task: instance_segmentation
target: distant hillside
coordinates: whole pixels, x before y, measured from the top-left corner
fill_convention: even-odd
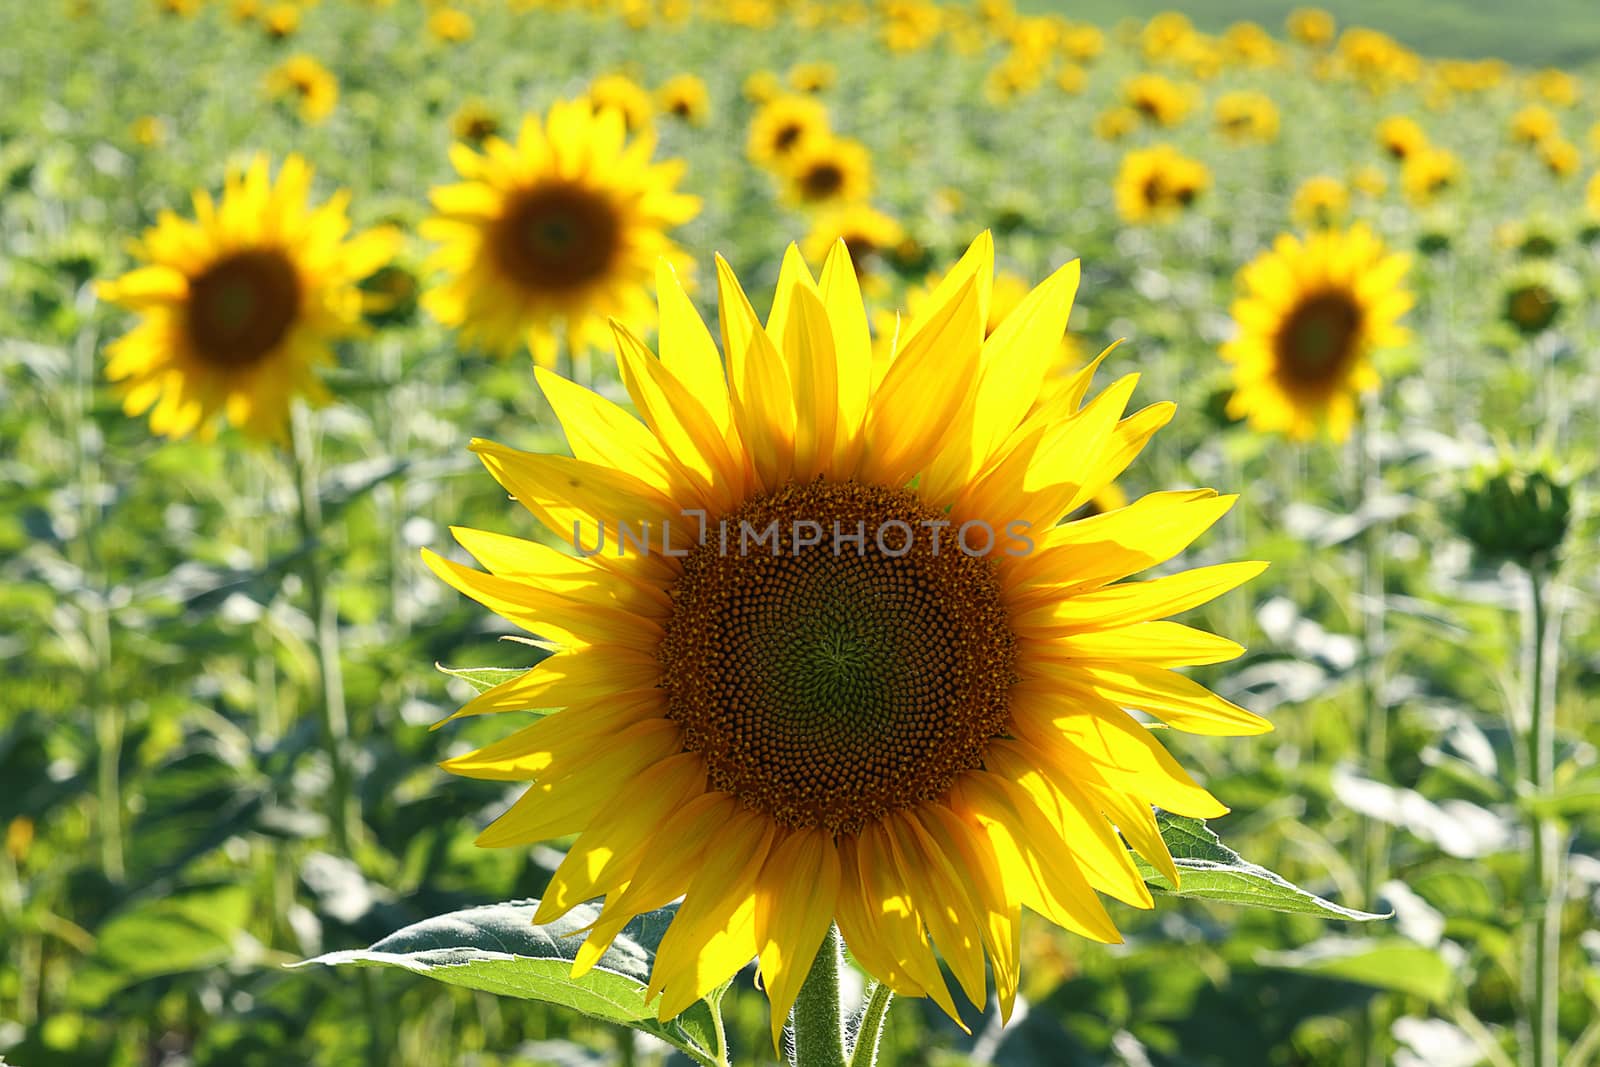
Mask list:
[[[1318,5],[1333,12],[1342,25],[1358,24],[1385,31],[1425,55],[1470,58],[1491,55],[1524,65],[1588,66],[1600,58],[1600,0],[1537,0],[1523,4],[1496,0],[1339,0]],[[1055,10],[1073,18],[1110,26],[1125,16],[1145,17],[1164,10],[1182,10],[1202,29],[1215,31],[1241,19],[1255,20],[1281,35],[1284,16],[1294,8],[1308,5],[1302,0],[1076,0],[1018,0],[1021,7],[1037,11]]]

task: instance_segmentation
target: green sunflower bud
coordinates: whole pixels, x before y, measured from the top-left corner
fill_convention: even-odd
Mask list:
[[[1485,562],[1515,562],[1528,569],[1548,567],[1554,560],[1568,532],[1572,516],[1571,488],[1563,478],[1543,465],[1522,469],[1510,461],[1502,461],[1498,466],[1481,470],[1461,496],[1454,517],[1456,527]]]

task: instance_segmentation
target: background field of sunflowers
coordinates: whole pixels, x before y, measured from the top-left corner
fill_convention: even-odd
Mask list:
[[[448,778],[434,765],[497,736],[481,719],[431,732],[483,679],[432,667],[525,668],[539,654],[428,574],[418,549],[443,547],[451,524],[505,529],[506,498],[464,449],[473,435],[557,453],[566,443],[534,381],[533,360],[623,398],[602,315],[652,317],[653,301],[595,291],[538,309],[462,266],[536,151],[526,121],[588,125],[571,139],[599,158],[624,136],[650,149],[571,187],[626,199],[643,254],[604,286],[653,285],[655,252],[666,252],[714,325],[715,251],[762,302],[792,240],[816,263],[844,240],[883,345],[982,229],[996,246],[993,322],[1061,262],[1082,258],[1082,285],[1052,376],[1061,381],[1117,339],[1107,369],[1142,373],[1141,397],[1176,400],[1179,413],[1099,509],[1160,489],[1218,486],[1242,499],[1185,561],[1271,560],[1264,577],[1186,618],[1247,645],[1243,659],[1192,674],[1277,727],[1247,746],[1183,737],[1183,762],[1234,811],[1213,824],[1241,854],[1336,902],[1395,916],[1360,928],[1169,898],[1149,912],[1108,904],[1128,942],[1108,948],[1024,922],[1021,1004],[1009,1027],[973,1010],[967,1035],[927,1002],[904,1002],[891,1017],[882,1057],[891,1064],[1420,1065],[1529,1064],[1527,938],[1554,884],[1550,1065],[1600,1063],[1600,572],[1587,500],[1600,434],[1600,20],[1583,0],[1552,1],[1538,18],[1455,4],[1352,3],[1336,12],[1205,2],[1186,15],[1096,1],[1069,12],[904,0],[455,0],[56,0],[0,5],[0,770],[0,1061],[21,1065],[654,1063],[665,1044],[558,1009],[385,972],[283,966],[373,942],[415,920],[484,902],[541,896],[560,848],[478,850],[473,837],[510,799],[503,783]],[[1254,401],[1233,375],[1293,325],[1335,349],[1359,336],[1309,281],[1356,271],[1360,309],[1384,308],[1370,367],[1318,390]],[[733,1049],[747,1062],[771,1056],[766,1004],[745,972],[723,1002]],[[234,197],[279,220],[299,281],[248,257],[205,275],[253,223]],[[237,348],[285,353],[282,375],[246,381],[202,357],[221,335]],[[1544,707],[1554,729],[1543,774],[1521,728]],[[241,317],[210,327],[182,294],[205,291]],[[1324,266],[1300,270],[1280,234],[1306,234]],[[1316,398],[1365,389],[1368,401],[1331,417]],[[497,261],[535,277],[544,263],[525,251]]]

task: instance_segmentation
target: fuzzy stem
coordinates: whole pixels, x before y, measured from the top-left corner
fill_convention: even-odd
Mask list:
[[[832,926],[820,947],[795,1001],[793,1012],[793,1066],[798,1067],[845,1067],[845,1061],[840,976],[842,961],[842,940],[837,927]]]
[[[1558,1047],[1558,961],[1562,891],[1560,830],[1549,817],[1535,813],[1530,822],[1533,849],[1527,888],[1527,903],[1533,915],[1529,932],[1531,943],[1527,1004],[1531,1059],[1529,1067],[1556,1067]],[[1548,613],[1545,592],[1545,575],[1536,563],[1528,569],[1529,587],[1530,674],[1528,691],[1527,762],[1534,797],[1548,796],[1554,778],[1554,731],[1555,703],[1547,691],[1547,649]]]
[[[1387,526],[1382,520],[1374,518],[1364,527],[1359,537],[1360,562],[1361,650],[1360,688],[1362,708],[1361,748],[1363,773],[1380,782],[1388,780],[1388,710],[1384,702],[1384,643],[1385,609],[1384,554]],[[1361,819],[1358,858],[1365,907],[1374,908],[1387,876],[1388,830],[1381,821],[1369,816]],[[1375,451],[1374,405],[1368,402],[1358,420],[1354,445],[1357,499],[1356,506],[1369,509],[1382,490],[1381,472]],[[1379,1004],[1375,999],[1364,1011],[1360,1029],[1361,1062],[1367,1067],[1380,1067],[1384,1063],[1379,1037],[1383,1030]]]
[[[330,761],[333,775],[330,820],[334,842],[341,855],[349,856],[356,816],[347,751],[349,732],[342,676],[341,651],[336,598],[328,587],[327,563],[322,542],[323,532],[315,451],[308,414],[298,405],[294,412],[292,456],[298,493],[298,517],[302,538],[308,549],[304,574],[315,632],[314,641],[322,684],[322,698],[318,703],[325,749]]]
[[[876,1067],[879,1047],[893,993],[886,984],[878,983],[873,987],[863,1012],[850,1058],[850,1067]]]

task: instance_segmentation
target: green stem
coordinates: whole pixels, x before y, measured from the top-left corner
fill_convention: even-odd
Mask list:
[[[793,1010],[794,1045],[792,1062],[795,1067],[845,1067],[845,1061],[840,976],[842,964],[842,941],[837,926],[832,926],[820,947],[796,999]]]
[[[879,1046],[887,1017],[887,1012],[893,998],[893,992],[884,983],[877,983],[873,987],[863,1012],[851,1054],[849,1067],[876,1067]]]
[[[331,764],[333,778],[330,821],[335,844],[340,854],[348,857],[358,816],[355,807],[347,753],[349,730],[342,678],[341,651],[336,599],[329,587],[321,514],[316,455],[307,411],[297,404],[293,420],[293,459],[299,500],[298,515],[301,536],[308,548],[304,573],[315,631],[314,643],[323,688],[319,705],[324,746]]]
[[[1559,827],[1546,815],[1535,815],[1530,822],[1533,850],[1527,890],[1527,902],[1534,915],[1530,933],[1532,945],[1527,1008],[1531,1055],[1529,1067],[1556,1067],[1558,1046],[1557,1016],[1559,940],[1564,878],[1560,874],[1562,848]],[[1552,788],[1554,773],[1554,702],[1547,692],[1547,632],[1549,623],[1543,574],[1536,563],[1528,570],[1530,594],[1529,622],[1531,646],[1527,733],[1528,755],[1527,762],[1534,797],[1546,797]]]
[[[1365,773],[1380,783],[1388,779],[1388,710],[1384,702],[1384,640],[1385,612],[1384,551],[1387,528],[1384,522],[1374,518],[1360,533],[1361,666],[1360,685],[1362,708],[1362,763]],[[1373,907],[1387,878],[1388,829],[1377,818],[1363,817],[1360,828],[1359,866],[1365,907]],[[1374,407],[1369,401],[1357,423],[1354,447],[1358,507],[1370,507],[1382,490],[1381,473],[1375,452]],[[1365,1067],[1381,1067],[1384,1062],[1379,1037],[1383,1030],[1379,1001],[1373,1000],[1364,1013],[1360,1029],[1360,1057]]]

